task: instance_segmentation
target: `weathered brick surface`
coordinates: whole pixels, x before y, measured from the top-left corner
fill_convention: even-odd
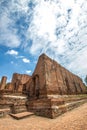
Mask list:
[[[79,94],[86,93],[86,89],[81,79],[77,76],[73,74],[66,69],[60,65],[55,61],[51,59],[45,55],[44,54],[40,56],[35,70],[33,74],[33,78],[36,75],[38,75],[39,79],[39,89],[40,91],[43,87],[43,93],[45,89],[47,95],[54,94],[58,95],[59,93],[60,95],[67,94],[69,95],[74,94]],[[37,85],[35,86],[34,87],[38,86]],[[41,92],[40,95],[42,94]],[[35,85],[35,83],[33,84]],[[33,88],[35,89],[37,88]]]
[[[5,97],[4,95],[2,99],[0,99],[0,107],[1,109],[9,107],[7,108],[10,108],[10,112],[13,113],[18,113],[22,112],[27,111],[26,105],[26,101],[27,101],[26,97],[24,97],[18,96],[20,97],[16,96],[12,96],[6,95]]]
[[[22,74],[14,73],[12,79],[12,83],[14,83],[18,81],[19,79],[20,84],[25,84],[30,78],[30,76],[25,74]]]
[[[6,87],[5,89],[11,91],[13,91],[14,85],[12,83],[8,83],[7,82]]]
[[[31,77],[29,75],[23,74],[14,73],[12,79],[12,83],[14,86],[13,90],[15,91],[13,92],[22,92],[23,88],[23,85],[28,82]]]
[[[1,80],[0,86],[0,90],[1,90],[5,89],[7,78],[6,76],[3,76]]]
[[[32,100],[28,102],[27,103],[27,107],[28,111],[33,112],[37,115],[47,117],[52,118],[52,113],[51,104],[51,100],[49,99],[39,99],[41,100],[37,99],[39,100]]]
[[[46,97],[49,95],[65,95],[69,94],[67,95],[79,94],[86,93],[86,89],[81,79],[77,76],[70,72],[55,61],[50,58],[44,54],[42,54],[39,58],[39,59],[34,72],[31,78],[28,82],[24,84],[24,88],[29,95],[29,97],[33,98],[35,97],[39,98]]]
[[[24,85],[27,86],[28,90],[26,91],[29,91],[30,95],[28,96],[33,97],[46,97],[47,96],[46,89],[46,85],[45,72],[46,72],[45,69],[45,64],[44,57],[39,57],[38,64],[37,62],[36,68],[32,76],[32,79]]]
[[[65,98],[63,96],[59,98],[42,99],[35,100],[31,100],[27,101],[27,105],[26,103],[28,111],[35,113],[37,115],[43,116],[45,117],[54,118],[68,111],[69,110],[70,110],[80,105],[81,104],[82,104],[87,101],[87,95],[84,99],[84,95],[83,97],[79,97],[77,94],[77,96],[73,97],[75,96],[69,97],[69,96]]]

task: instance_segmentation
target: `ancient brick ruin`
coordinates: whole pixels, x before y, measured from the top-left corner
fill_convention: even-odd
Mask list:
[[[1,90],[5,89],[7,77],[5,76],[3,76],[1,80],[0,86],[0,90]]]
[[[28,82],[30,80],[31,76],[24,74],[20,74],[14,73],[12,79],[12,83],[14,87],[13,91],[14,89],[14,92],[21,92],[22,93],[24,86],[24,84]]]
[[[55,61],[51,59],[45,55],[44,54],[40,56],[36,67],[31,79],[31,81],[27,82],[25,85],[28,90],[30,94],[30,97],[33,97],[38,95],[39,97],[39,98],[51,96],[49,95],[66,95],[81,94],[86,92],[86,89],[81,79],[77,76],[70,72]]]
[[[23,95],[23,94],[27,96],[27,98],[26,103],[24,100],[21,107],[23,107],[23,105],[25,105],[28,112],[29,111],[34,112],[35,114],[52,118],[54,118],[59,115],[65,112],[69,109],[73,108],[77,102],[82,101],[80,103],[83,101],[84,97],[85,96],[79,96],[80,94],[83,95],[87,93],[86,87],[85,86],[81,79],[82,78],[80,78],[69,71],[63,67],[55,61],[50,58],[44,54],[42,54],[39,58],[34,72],[31,76],[24,74],[20,74],[14,73],[12,79],[11,83],[7,83],[6,85],[6,81],[7,77],[3,77],[1,81],[0,87],[0,91],[4,90],[3,91],[4,94],[8,93],[10,96],[10,94],[14,94]],[[74,102],[72,101],[76,101],[72,106],[72,107],[67,105],[67,102]],[[16,111],[17,106],[11,104],[10,107]],[[15,104],[17,103],[12,103]],[[83,100],[80,100],[81,99]]]

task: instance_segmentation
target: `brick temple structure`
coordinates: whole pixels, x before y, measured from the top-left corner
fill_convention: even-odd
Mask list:
[[[66,95],[81,94],[86,92],[86,89],[81,79],[82,78],[80,78],[69,71],[63,67],[55,61],[50,58],[44,54],[40,56],[34,72],[32,76],[31,80],[28,81],[25,85],[30,94],[30,97],[33,97],[38,95],[40,97],[38,98],[47,97],[51,95]]]
[[[55,61],[50,58],[44,54],[42,54],[39,58],[35,69],[33,74],[31,76],[23,74],[20,74],[14,73],[12,79],[11,83],[8,83],[6,86],[6,77],[3,77],[1,82],[0,89],[4,91],[7,91],[13,93],[19,93],[27,95],[28,99],[26,103],[27,110],[33,112],[38,115],[54,118],[62,113],[66,112],[68,108],[65,102],[67,101],[76,100],[75,98],[69,98],[71,97],[75,97],[75,95],[78,95],[87,93],[86,87],[85,86],[81,79],[82,78],[80,78],[69,71],[63,67]],[[79,98],[78,99],[79,101]]]
[[[28,108],[29,111],[34,112],[38,115],[44,116],[52,118],[54,118],[62,113],[66,112],[68,109],[68,107],[65,102],[67,100],[71,100],[71,98],[66,98],[66,95],[72,95],[85,94],[86,92],[86,88],[81,79],[82,78],[80,78],[69,71],[63,67],[55,61],[50,58],[44,54],[42,54],[39,58],[39,59],[34,72],[30,80],[25,84],[26,90],[29,94],[29,101],[27,102]]]

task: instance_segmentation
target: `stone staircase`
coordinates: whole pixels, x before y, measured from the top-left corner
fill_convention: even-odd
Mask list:
[[[4,105],[10,104],[9,105],[11,112],[12,113],[14,114],[27,111],[26,104],[27,98],[23,96],[18,96],[8,95],[4,95],[4,100],[6,103],[7,104],[4,103]],[[10,102],[10,103],[9,104],[9,102]]]
[[[26,97],[22,95],[23,96],[19,95],[4,95],[3,100],[0,100],[0,107],[1,105],[0,109],[1,107],[0,112],[0,116],[3,117],[4,117],[4,115],[8,114],[14,118],[16,119],[20,119],[33,115],[33,113],[28,112],[27,109],[26,105],[27,97]],[[7,108],[9,108],[9,112],[8,113],[6,112]]]
[[[24,119],[22,118],[28,117],[32,115],[33,115],[35,114],[27,111],[26,100],[28,99],[21,97],[23,96],[18,97],[20,96],[15,96],[16,100],[15,98],[16,101],[10,106],[10,109],[11,111],[9,115],[13,117],[14,118],[19,120],[20,119]]]
[[[23,112],[26,112],[27,110],[26,105],[25,104],[19,105],[14,105],[14,103],[11,107],[11,113],[15,114]]]

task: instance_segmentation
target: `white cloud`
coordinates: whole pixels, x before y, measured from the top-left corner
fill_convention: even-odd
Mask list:
[[[13,60],[12,62],[11,60],[11,64],[14,64]]]
[[[27,13],[29,12],[29,8],[28,4],[30,0],[12,0],[8,1],[2,0],[4,1],[0,1],[0,42],[1,40],[0,44],[5,46],[13,48],[15,47],[19,47],[21,45],[21,41],[22,39],[20,38],[20,34],[18,33],[19,29],[20,28],[16,27],[16,23],[18,19],[19,21],[20,17],[28,15]],[[21,32],[23,32],[23,29],[21,29]],[[17,14],[19,15],[16,15]]]
[[[59,62],[68,69],[69,69],[80,76],[84,75],[87,71],[87,67],[86,63],[87,55],[86,51],[87,49],[87,4],[86,0],[61,0],[53,0],[55,1],[50,0],[46,1],[42,0],[43,1],[37,0],[35,0],[37,3],[34,9],[33,16],[29,28],[27,32],[27,39],[32,39],[32,44],[30,48],[30,50],[31,54],[35,55],[37,54],[38,55],[42,53],[43,52],[47,53],[50,56]],[[28,45],[27,43],[27,45],[26,48]],[[85,63],[84,65],[82,64]]]
[[[13,10],[12,11],[16,12],[14,11],[20,12],[21,11],[23,13],[27,13],[29,9],[28,4],[30,0],[12,0],[11,5],[13,6],[9,7]]]
[[[12,55],[18,55],[18,52],[14,50],[9,50],[5,53],[7,54]]]
[[[19,55],[15,57],[18,59],[23,59],[25,57],[21,55]]]
[[[15,47],[18,47],[20,44],[20,39],[17,34],[17,29],[15,28],[11,29],[10,27],[14,25],[14,21],[9,17],[9,13],[6,9],[6,12],[3,12],[1,17],[0,20],[0,42],[1,40],[0,44],[3,45],[7,46],[8,47],[13,47],[11,48]]]
[[[30,63],[30,60],[26,58],[24,58],[22,59],[24,63]]]
[[[87,75],[87,64],[86,66],[87,62],[86,64],[87,60],[86,62],[87,57],[87,53],[86,49],[87,51],[87,47],[85,48],[84,48],[77,53],[75,54],[73,54],[73,56],[71,60],[71,62],[68,66],[69,69],[73,69],[74,72],[80,75]]]
[[[26,73],[29,74],[31,73],[31,70],[26,70]]]
[[[9,8],[5,8],[0,19],[0,29],[1,33],[0,38],[2,42],[0,42],[0,44],[2,44],[11,47],[17,47],[21,45],[21,40],[19,34],[17,34],[18,30],[19,29],[14,27],[15,23],[18,18],[19,20],[21,16],[26,16],[26,21],[28,24],[28,29],[22,34],[25,36],[26,40],[22,47],[24,47],[24,49],[29,51],[32,55],[37,56],[44,52],[45,53],[59,62],[68,69],[81,76],[85,75],[87,71],[87,67],[86,63],[87,55],[86,51],[87,49],[87,0],[32,0],[34,1],[29,0],[12,0],[10,4],[9,3]],[[15,18],[10,17],[10,14],[15,12],[19,15]],[[34,5],[31,10],[29,6],[28,6],[30,1],[34,4]],[[27,60],[23,60],[23,62],[29,63],[31,61]],[[30,44],[29,40],[33,41]],[[19,30],[22,32],[25,30]],[[22,59],[26,59],[26,58],[22,57]]]

